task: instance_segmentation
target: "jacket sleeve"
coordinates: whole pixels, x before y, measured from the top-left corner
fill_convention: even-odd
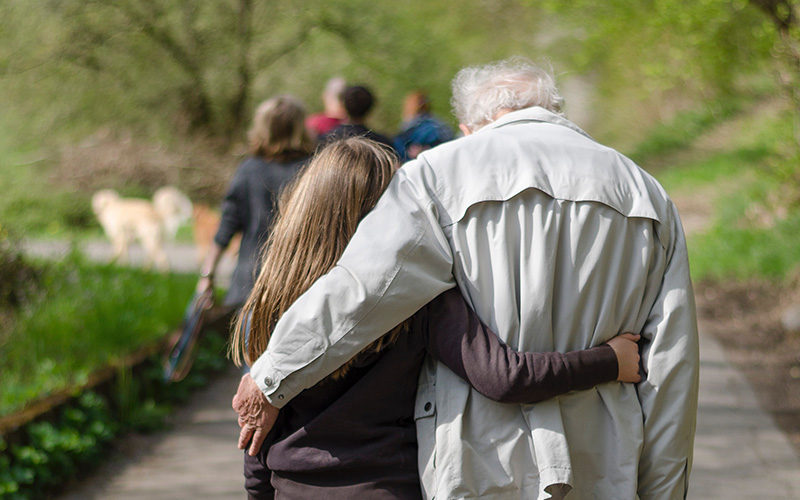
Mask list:
[[[219,226],[214,238],[215,243],[224,249],[228,246],[233,236],[244,229],[244,212],[247,201],[246,193],[247,185],[241,165],[233,178],[221,205],[221,213]]]
[[[659,292],[642,332],[642,360],[644,375],[637,388],[644,419],[644,433],[638,480],[638,495],[642,500],[683,499],[686,495],[691,467],[697,408],[699,380],[699,342],[695,306],[685,239],[677,211],[673,206],[671,223],[666,230],[668,237],[664,237],[666,253],[664,272]]]
[[[451,289],[435,299],[428,305],[422,330],[428,335],[428,351],[483,395],[495,401],[506,403],[536,403],[573,390],[588,389],[598,384],[616,380],[618,373],[618,362],[613,349],[607,344],[589,349],[567,353],[551,352],[517,352],[502,342],[490,328],[484,324],[466,303],[458,289]]]
[[[453,259],[450,248],[439,222],[437,206],[419,168],[409,174],[407,165],[398,171],[373,211],[363,219],[337,265],[313,285],[284,313],[272,333],[267,350],[252,366],[250,374],[274,406],[281,407],[298,393],[314,384],[335,370],[373,341],[410,316],[432,299],[455,284],[452,274]]]

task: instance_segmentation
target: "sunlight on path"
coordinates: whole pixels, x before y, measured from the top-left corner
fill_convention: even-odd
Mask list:
[[[741,500],[800,500],[800,460],[786,435],[780,431],[769,414],[761,408],[749,383],[728,361],[720,344],[710,335],[703,335],[701,323],[701,359],[699,408],[693,472],[690,482],[689,499],[698,500],[734,499]]]
[[[196,273],[199,269],[199,261],[194,244],[172,244],[166,245],[166,248],[170,271],[181,273]],[[41,258],[58,259],[66,255],[69,251],[69,243],[62,241],[40,240],[28,240],[23,242],[23,248],[26,254]],[[104,240],[90,240],[79,244],[80,250],[90,259],[100,262],[110,262],[112,255],[111,244]],[[234,259],[227,253],[223,253],[215,275],[215,283],[219,286],[224,288],[228,286],[236,263]],[[137,244],[133,244],[130,249],[130,255],[131,265],[138,267],[142,265],[145,255],[142,247]]]
[[[128,454],[116,453],[105,468],[100,469],[75,490],[57,498],[56,500],[151,500],[244,499],[243,454],[237,447],[239,429],[230,402],[241,377],[240,371],[233,366],[192,399],[188,405],[177,412],[175,426],[155,436],[146,436],[137,442],[127,444],[125,448],[132,448]],[[145,450],[135,448],[144,442]]]

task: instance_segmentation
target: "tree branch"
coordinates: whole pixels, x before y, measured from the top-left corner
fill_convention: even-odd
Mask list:
[[[279,60],[292,52],[310,38],[311,30],[309,25],[305,25],[299,29],[295,36],[287,40],[277,49],[269,54],[263,56],[257,60],[256,67],[259,68],[265,68],[274,64]]]
[[[237,34],[238,40],[236,92],[231,102],[231,124],[228,131],[231,136],[243,126],[245,119],[245,108],[250,92],[250,85],[252,77],[252,72],[249,62],[249,56],[252,43],[252,0],[240,0],[237,14]]]
[[[169,32],[157,25],[155,17],[144,13],[138,10],[131,4],[127,2],[112,2],[112,6],[118,10],[138,27],[150,39],[163,49],[179,67],[189,74],[195,83],[202,83],[200,66],[194,56]],[[152,8],[152,12],[161,12],[163,11],[150,0],[144,0]]]
[[[749,0],[749,3],[765,13],[770,19],[781,31],[790,29],[796,24],[797,20],[792,0]]]

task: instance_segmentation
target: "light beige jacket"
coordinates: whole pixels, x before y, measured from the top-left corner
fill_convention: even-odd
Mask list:
[[[531,351],[571,351],[599,345],[622,331],[642,333],[643,381],[638,384],[609,383],[533,405],[503,405],[484,398],[441,364],[429,359],[420,377],[416,413],[421,474],[426,498],[519,498],[618,499],[684,499],[692,460],[698,386],[698,335],[685,241],[677,210],[658,183],[621,154],[597,143],[567,120],[538,107],[511,112],[470,136],[434,148],[401,168],[374,210],[362,222],[338,265],[298,300],[279,322],[265,354],[252,366],[252,376],[273,404],[281,407],[443,291],[457,285],[479,315],[513,348]]]

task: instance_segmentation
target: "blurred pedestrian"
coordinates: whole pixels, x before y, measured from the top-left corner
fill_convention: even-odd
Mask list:
[[[202,292],[212,286],[216,269],[222,253],[226,249],[234,235],[242,233],[237,263],[223,305],[235,308],[243,303],[251,291],[258,266],[258,253],[261,246],[266,240],[273,217],[274,204],[280,191],[305,163],[313,149],[313,142],[305,127],[305,107],[299,99],[289,95],[282,95],[270,99],[258,105],[248,137],[250,155],[239,165],[222,203],[220,222],[210,249],[202,265],[197,290]]]
[[[305,122],[308,129],[314,139],[327,133],[335,128],[342,123],[347,116],[343,102],[343,94],[346,88],[346,82],[344,78],[340,77],[332,77],[327,83],[321,96],[324,108],[322,112],[313,114],[308,116]]]
[[[443,121],[434,116],[431,111],[431,104],[429,96],[424,92],[417,90],[408,94],[404,100],[402,113],[403,123],[400,131],[394,140],[394,146],[400,155],[400,160],[404,162],[416,158],[419,153],[453,139],[454,135],[453,130]]]
[[[348,86],[343,93],[343,102],[347,116],[344,122],[326,134],[320,137],[318,143],[324,145],[338,139],[347,138],[357,136],[365,137],[386,146],[392,151],[396,153],[392,141],[386,136],[367,127],[366,121],[375,104],[374,94],[365,86]]]

